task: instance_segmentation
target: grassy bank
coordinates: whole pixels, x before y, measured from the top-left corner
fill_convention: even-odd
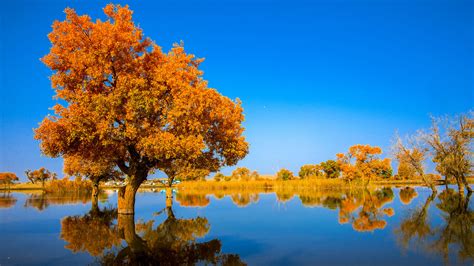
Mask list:
[[[17,190],[34,191],[40,191],[44,190],[41,184],[23,183],[14,183],[16,184],[12,184],[8,187],[0,186],[0,190]]]
[[[269,179],[246,181],[216,181],[212,180],[202,181],[186,181],[175,186],[181,189],[190,190],[204,190],[208,191],[223,190],[252,190],[265,191],[286,190],[337,190],[351,188],[356,188],[365,187],[365,183],[356,181],[348,183],[341,179],[305,179],[289,180],[285,181],[267,178]],[[72,186],[76,183],[72,181],[61,188],[61,182],[52,182],[55,184],[46,183],[44,189],[40,183],[33,184],[31,183],[21,183],[13,184],[9,187],[0,186],[0,190],[23,191],[62,190],[67,191],[76,189],[79,186]],[[379,180],[370,182],[369,186],[424,186],[423,180]],[[164,185],[142,185],[139,189],[151,189],[164,188]],[[101,189],[117,189],[120,187],[114,186],[107,186],[101,185]],[[438,185],[443,185],[445,181],[437,180],[434,182]],[[474,184],[474,178],[468,178],[469,184]]]

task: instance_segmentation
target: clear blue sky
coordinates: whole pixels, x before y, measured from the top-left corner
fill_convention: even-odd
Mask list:
[[[202,65],[208,83],[228,97],[242,99],[245,111],[245,134],[251,146],[249,156],[238,164],[264,173],[272,173],[282,167],[297,171],[301,165],[334,158],[336,152],[344,152],[353,144],[373,144],[387,150],[396,129],[403,135],[429,126],[429,115],[456,114],[474,108],[474,1],[365,0],[287,1],[228,1],[224,0],[174,1],[130,1],[120,3],[128,3],[134,12],[134,19],[146,34],[166,50],[175,42],[184,41],[187,51],[207,59]],[[33,130],[54,105],[52,90],[48,77],[51,73],[38,59],[48,53],[50,45],[47,36],[55,19],[64,20],[63,9],[68,6],[76,9],[79,14],[87,13],[94,18],[105,18],[101,10],[109,1],[14,0],[2,2],[0,10],[0,102],[0,172],[11,171],[23,176],[23,170],[45,166],[57,172],[62,172],[62,161],[41,156],[38,144],[33,138]]]

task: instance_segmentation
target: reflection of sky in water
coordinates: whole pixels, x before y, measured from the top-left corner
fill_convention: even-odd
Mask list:
[[[207,218],[210,225],[209,233],[199,241],[221,240],[223,253],[240,255],[241,260],[251,265],[326,264],[337,265],[377,264],[392,265],[436,265],[443,264],[443,258],[438,254],[428,253],[413,246],[405,251],[397,241],[396,231],[414,208],[423,206],[432,192],[425,188],[416,188],[417,196],[408,205],[400,202],[399,193],[400,189],[394,189],[394,199],[384,204],[382,208],[394,208],[394,216],[380,215],[379,218],[387,222],[386,228],[365,232],[357,232],[350,223],[339,224],[339,207],[333,209],[325,208],[317,204],[311,207],[303,206],[297,195],[284,202],[279,202],[275,193],[260,194],[258,200],[254,200],[244,207],[236,205],[230,195],[219,199],[214,196],[208,196],[210,202],[204,207],[191,207],[185,202],[178,201],[173,204],[173,211],[177,218],[195,218],[199,216]],[[0,209],[0,238],[2,245],[0,252],[0,264],[81,264],[91,263],[95,260],[86,253],[74,253],[64,248],[67,243],[60,238],[61,220],[64,216],[83,215],[89,211],[91,203],[65,204],[51,204],[43,210],[23,206],[29,195],[18,193],[12,193],[17,200],[13,207]],[[155,219],[155,227],[166,219],[165,215],[152,215],[165,207],[165,195],[161,193],[138,193],[135,220],[145,222]],[[432,227],[443,226],[442,212],[435,206],[440,201],[437,197],[429,207],[428,220]],[[110,206],[116,203],[116,194],[111,194],[108,201],[101,202],[100,206]],[[452,246],[451,263],[458,264],[456,247]]]

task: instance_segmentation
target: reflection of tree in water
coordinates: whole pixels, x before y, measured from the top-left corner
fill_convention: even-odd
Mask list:
[[[91,201],[91,192],[87,193],[69,193],[63,194],[65,193],[58,194],[52,193],[48,193],[30,194],[28,198],[27,198],[25,202],[24,207],[30,208],[34,208],[41,211],[47,208],[51,205],[61,205],[82,203],[85,204]],[[101,193],[98,198],[102,200],[107,200],[107,194]],[[93,207],[98,208],[97,200],[93,200]]]
[[[240,207],[244,207],[252,203],[257,203],[259,200],[259,194],[257,193],[247,193],[243,192],[241,193],[236,193],[231,195],[232,202],[235,204]]]
[[[284,203],[290,201],[295,195],[295,193],[290,191],[276,191],[275,193],[278,201],[282,203]]]
[[[119,215],[118,220],[118,229],[120,236],[126,241],[127,246],[115,253],[110,251],[101,258],[101,263],[107,265],[137,264],[144,265],[192,265],[198,262],[227,265],[242,265],[239,256],[233,255],[221,254],[221,242],[216,239],[200,243],[197,242],[197,238],[203,237],[208,233],[210,226],[205,218],[199,217],[192,219],[180,219],[176,218],[170,205],[162,212],[166,212],[168,218],[154,229],[154,221],[145,222],[140,222],[135,226],[133,215]]]
[[[447,262],[449,258],[449,247],[451,244],[455,244],[459,245],[459,249],[458,256],[464,260],[469,258],[474,259],[474,235],[473,231],[474,223],[474,211],[469,208],[470,193],[466,196],[451,189],[449,189],[442,192],[439,196],[440,203],[436,205],[443,213],[444,224],[438,228],[434,232],[436,240],[431,247],[433,251],[442,254]]]
[[[466,196],[462,193],[457,192],[451,189],[446,189],[438,197],[439,202],[436,206],[442,213],[443,223],[437,227],[431,227],[428,215],[428,209],[437,194],[432,194],[426,201],[422,207],[412,212],[407,218],[403,220],[399,228],[395,231],[398,236],[399,242],[405,249],[413,248],[419,246],[428,252],[432,252],[442,255],[447,265],[449,261],[450,248],[459,249],[457,253],[460,260],[474,259],[474,235],[473,231],[474,223],[474,211],[469,208],[469,204],[471,193]],[[410,245],[412,241],[416,241],[416,245]]]
[[[0,196],[0,208],[9,208],[13,207],[16,204],[17,200],[14,196],[9,193],[2,193]]]
[[[432,230],[429,223],[428,218],[428,209],[431,203],[436,197],[436,192],[433,192],[427,199],[423,206],[416,210],[411,212],[411,213],[406,219],[401,222],[400,228],[395,231],[398,235],[399,242],[405,249],[408,248],[411,239],[416,239],[421,240],[426,237],[432,234]]]
[[[309,192],[311,193],[300,193],[298,196],[304,206],[309,207],[323,206],[323,207],[331,209],[337,209],[340,205],[342,197],[342,193],[313,193]],[[330,195],[330,194],[334,194],[335,195]]]
[[[115,209],[109,209],[99,210],[93,207],[92,210],[87,214],[83,216],[70,216],[63,219],[61,223],[61,238],[68,243],[65,247],[75,253],[78,252],[88,252],[93,256],[97,256],[103,253],[104,250],[112,248],[112,246],[120,244],[120,239],[116,233],[115,227],[112,222],[117,218],[117,213]]]
[[[209,205],[210,201],[209,196],[211,193],[204,192],[198,192],[194,191],[190,192],[184,190],[177,193],[176,200],[181,206],[190,207],[204,207]],[[240,207],[245,207],[252,203],[257,203],[259,200],[259,193],[250,192],[244,190],[236,192],[232,191],[232,192],[221,191],[212,193],[216,199],[221,199],[225,197],[225,196],[229,196],[234,204]]]
[[[409,205],[412,201],[413,199],[417,197],[418,194],[417,193],[415,189],[411,187],[406,187],[402,189],[401,189],[399,193],[400,201],[405,205]]]
[[[204,242],[198,242],[198,238],[204,237],[211,230],[207,218],[199,217],[191,219],[180,219],[175,216],[171,206],[171,201],[167,201],[167,207],[157,215],[166,214],[166,219],[155,228],[155,220],[135,224],[134,215],[117,215],[115,210],[106,210],[101,211],[94,208],[87,214],[81,217],[77,216],[67,217],[62,220],[62,227],[61,238],[69,243],[65,247],[75,252],[84,251],[98,258],[100,263],[106,265],[122,265],[126,264],[139,265],[190,265],[198,263],[226,265],[244,265],[237,254],[221,254],[221,242],[217,239]],[[120,246],[120,243],[125,243],[125,246]],[[117,219],[117,223],[113,222]]]
[[[203,207],[207,206],[210,202],[209,198],[204,194],[194,194],[182,193],[178,193],[176,196],[176,200],[181,206],[192,207]]]
[[[383,208],[385,204],[393,201],[394,195],[392,188],[382,188],[373,190],[365,189],[353,189],[338,191],[306,192],[298,194],[303,205],[312,207],[317,206],[322,206],[326,208],[334,210],[339,209],[338,219],[340,224],[344,224],[348,223],[352,224],[354,230],[362,232],[371,231],[385,228],[387,223],[383,218],[387,216],[390,217],[394,215],[394,208]]]
[[[394,197],[393,190],[390,188],[382,188],[374,191],[364,190],[353,192],[352,191],[340,200],[339,215],[339,221],[341,224],[350,222],[352,225],[354,230],[361,232],[373,231],[377,229],[384,229],[387,223],[383,218],[386,216],[393,216],[394,212],[393,208],[383,208],[384,205],[392,201]]]

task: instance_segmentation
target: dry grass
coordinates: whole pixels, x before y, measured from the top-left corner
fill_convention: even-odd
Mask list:
[[[9,189],[4,187],[5,186],[0,186],[0,190],[43,190],[42,185],[39,183],[34,184],[30,183],[18,183],[14,184],[11,184]]]
[[[355,183],[349,184],[339,179],[310,179],[306,180],[290,180],[286,181],[278,180],[266,180],[244,181],[223,181],[219,182],[215,181],[195,181],[183,182],[178,185],[178,188],[187,191],[205,191],[210,192],[214,191],[235,192],[239,191],[254,192],[281,192],[288,191],[302,193],[306,191],[337,191],[346,190],[351,188],[364,187],[363,183]]]
[[[92,190],[92,183],[88,180],[76,180],[72,181],[68,179],[60,179],[56,180],[53,180],[45,184],[45,190],[47,193],[62,194],[74,192],[75,193],[90,193]]]

